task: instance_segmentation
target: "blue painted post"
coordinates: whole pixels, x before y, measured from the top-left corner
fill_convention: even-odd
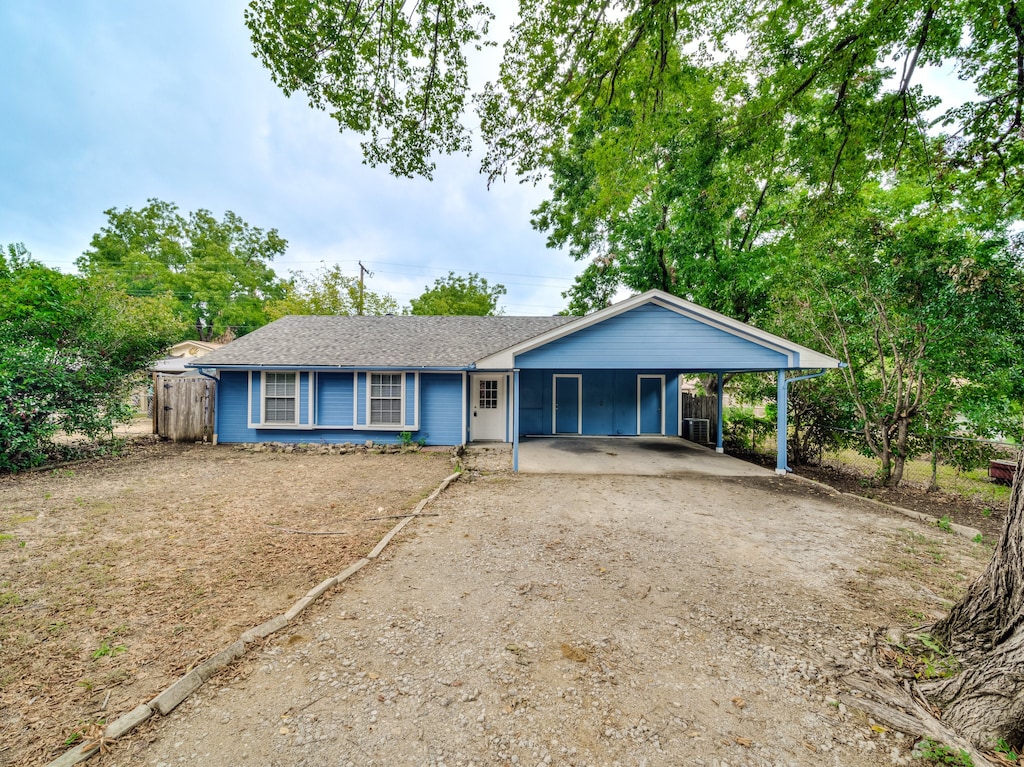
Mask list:
[[[723,431],[724,425],[723,403],[724,399],[723,390],[723,383],[724,375],[720,371],[717,375],[717,428],[716,453],[724,453]]]
[[[512,435],[513,453],[513,469],[514,473],[518,473],[519,441],[519,403],[520,369],[513,369],[513,397],[512,410],[513,431]]]
[[[788,427],[787,418],[787,389],[786,370],[780,368],[777,372],[777,460],[776,473],[782,475],[787,474],[787,431]]]

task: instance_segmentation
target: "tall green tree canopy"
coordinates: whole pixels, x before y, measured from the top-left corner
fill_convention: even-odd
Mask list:
[[[269,263],[285,252],[287,243],[274,228],[266,231],[250,225],[229,210],[220,221],[207,210],[198,210],[184,217],[173,204],[151,198],[142,209],[106,210],[107,224],[92,238],[91,247],[75,262],[84,275],[101,276],[134,296],[170,296],[183,332],[191,332],[200,340],[210,340],[229,329],[239,336],[269,322],[265,302],[285,297],[286,283],[275,275]]]
[[[487,280],[474,273],[464,277],[451,272],[444,278],[439,278],[417,298],[412,299],[410,313],[414,315],[461,315],[484,316],[499,314],[498,304],[499,298],[507,292],[502,284],[489,285]]]
[[[105,281],[60,273],[33,260],[23,246],[11,245],[0,256],[0,469],[9,471],[44,461],[52,448],[51,437],[58,432],[83,434],[94,437],[111,430],[115,422],[131,413],[127,405],[129,390],[146,367],[173,341],[177,331],[169,303],[163,298],[133,298]]]
[[[787,333],[848,363],[840,372],[856,417],[851,426],[862,431],[868,446],[881,462],[881,480],[894,485],[900,481],[905,460],[913,456],[912,439],[949,433],[973,414],[982,416],[972,430],[990,435],[1019,432],[1020,403],[1024,397],[1024,375],[1018,362],[1024,351],[1024,275],[1019,249],[1008,232],[979,226],[954,206],[934,202],[927,189],[907,181],[895,186],[866,185],[856,199],[849,199],[798,241],[796,257],[787,261],[786,284],[775,287],[780,322]],[[995,403],[1017,403],[1015,423],[997,417]]]
[[[344,274],[338,265],[329,266],[324,265],[310,276],[297,272],[293,274],[285,297],[270,304],[267,309],[274,319],[290,314],[315,315],[377,315],[396,314],[400,311],[397,301],[390,295],[367,290],[356,277]]]
[[[475,94],[470,89],[468,52],[490,41],[491,10],[485,3],[391,0],[366,6],[344,0],[251,0],[246,16],[257,56],[286,93],[304,92],[312,106],[329,111],[342,127],[365,135],[365,158],[400,175],[431,174],[434,155],[468,148],[468,104],[474,102],[488,152],[482,168],[494,179],[510,170],[528,176],[550,165],[552,152],[566,147],[569,127],[589,111],[625,109],[633,120],[624,137],[639,137],[679,105],[667,96],[681,70],[722,60],[744,74],[751,87],[735,97],[745,110],[744,127],[785,126],[790,135],[827,149],[818,174],[834,184],[882,148],[889,154],[915,151],[915,127],[929,119],[944,86],[940,81],[920,78],[924,66],[938,67],[971,85],[975,93],[963,103],[942,105],[941,125],[949,139],[949,163],[973,168],[981,185],[1008,185],[1019,195],[1024,103],[1024,70],[1018,65],[1024,46],[1019,6],[994,0],[939,3],[929,0],[857,0],[839,5],[823,0],[773,0],[767,4],[739,0],[576,2],[565,0],[519,0],[517,20],[504,46],[500,74]]]

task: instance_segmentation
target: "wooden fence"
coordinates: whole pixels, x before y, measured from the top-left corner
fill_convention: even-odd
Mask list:
[[[155,432],[162,438],[177,442],[200,442],[213,440],[215,417],[215,381],[205,377],[161,374],[157,373],[154,377],[153,414]]]
[[[709,444],[715,444],[717,440],[718,417],[717,410],[717,396],[698,396],[685,392],[681,394],[680,411],[681,424],[685,418],[707,419],[709,430]],[[684,428],[683,433],[685,438],[686,432]]]

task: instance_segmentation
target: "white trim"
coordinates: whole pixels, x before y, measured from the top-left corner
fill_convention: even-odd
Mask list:
[[[676,436],[681,438],[683,436],[682,429],[682,397],[683,393],[682,380],[685,374],[678,374],[676,383],[677,393],[676,426]]]
[[[247,424],[249,429],[259,428],[259,424],[254,423],[252,420],[252,383],[253,371],[247,371],[247,387],[246,408]]]
[[[418,371],[413,373],[414,380],[413,385],[414,409],[414,423],[417,427],[417,432],[420,422],[420,406],[421,402],[420,389],[421,385],[420,374]]]
[[[406,424],[406,371],[395,371],[380,370],[376,371],[364,371],[366,376],[365,407],[366,424],[358,425],[356,429],[371,431],[418,431],[418,424]],[[400,405],[401,423],[377,424],[371,424],[372,375],[396,375],[401,376],[400,395]]]
[[[468,375],[466,371],[462,371],[462,415],[461,419],[462,423],[462,444],[466,444],[469,440],[469,435],[468,431],[469,425],[467,420],[469,407],[471,406],[468,397],[468,391],[467,387],[468,381]]]
[[[495,380],[499,382],[498,395],[499,399],[497,403],[502,412],[502,423],[501,436],[496,441],[510,442],[510,437],[511,393],[509,389],[509,374],[502,371],[487,373],[483,372],[469,374],[469,383],[470,387],[468,400],[466,400],[469,410],[474,409],[474,403],[479,403],[479,380]],[[469,420],[469,442],[480,441],[492,441],[492,438],[479,436],[474,428],[475,420]]]
[[[641,383],[642,379],[651,379],[660,380],[660,432],[656,433],[664,437],[666,430],[666,399],[665,395],[666,381],[666,376],[663,374],[637,374],[637,426],[636,431],[638,436],[646,436],[650,434],[641,431]]]
[[[308,371],[296,369],[292,370],[251,371],[250,372],[247,402],[248,410],[249,428],[261,430],[310,430],[314,429],[312,412],[309,412],[308,424],[300,424],[301,390],[301,374]],[[266,382],[266,373],[281,374],[291,374],[295,376],[295,421],[286,423],[282,422],[267,423],[265,409],[267,387]],[[256,423],[251,422],[251,404],[252,374],[258,372],[260,376],[260,396],[259,407],[260,421]],[[312,399],[312,391],[310,391],[307,408],[310,408]]]
[[[505,417],[505,442],[509,444],[512,440],[513,418],[513,405],[512,376],[511,372],[504,375],[505,383],[506,400]]]
[[[353,371],[353,415],[352,419],[353,429],[359,429],[358,410],[359,397],[358,394],[358,387],[360,371]],[[365,372],[362,373],[365,377]]]
[[[577,379],[577,430],[574,434],[582,435],[582,411],[583,407],[582,386],[582,374],[553,374],[552,381],[552,435],[561,434],[569,434],[572,432],[557,432],[557,379],[562,378],[573,378]]]
[[[547,344],[645,304],[652,304],[661,307],[785,355],[791,368],[837,368],[841,364],[838,360],[688,301],[659,290],[651,290],[565,324],[477,361],[477,368],[514,368],[516,356]]]
[[[307,424],[302,428],[315,428],[315,404],[314,399],[316,394],[315,389],[314,371],[300,371],[298,381],[299,385],[297,395],[299,398],[299,403],[301,403],[301,373],[306,372],[308,376],[307,381],[308,392],[307,403]]]

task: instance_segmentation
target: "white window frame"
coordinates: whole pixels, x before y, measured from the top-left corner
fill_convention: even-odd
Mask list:
[[[366,418],[368,427],[378,429],[394,429],[405,425],[406,384],[405,374],[400,372],[382,371],[370,371],[367,375],[366,389],[367,393]],[[397,399],[399,403],[398,421],[373,422],[373,401],[385,401],[393,403]],[[398,379],[399,396],[373,396],[374,383],[373,378],[386,376]],[[379,382],[377,386],[384,386],[383,382]],[[392,381],[387,386],[395,386]]]
[[[355,385],[358,390],[358,375],[365,375],[365,390],[363,394],[364,412],[364,423],[359,423],[357,406],[355,415],[355,430],[400,432],[405,431],[415,432],[419,430],[420,412],[420,388],[419,373],[415,371],[387,370],[358,371]],[[392,375],[399,376],[401,380],[400,397],[400,422],[384,424],[372,423],[372,392],[374,375]],[[414,419],[412,423],[408,423],[408,389],[410,376],[412,379],[415,406],[413,415]]]
[[[294,370],[271,370],[269,371],[250,371],[249,390],[248,398],[249,428],[254,429],[265,429],[308,430],[313,428],[313,403],[314,397],[311,390],[307,397],[307,424],[300,423],[301,417],[302,397],[301,393],[302,381],[302,373],[308,373],[307,385],[310,389],[314,387],[313,375],[310,371]],[[268,422],[266,415],[267,393],[267,375],[294,375],[295,391],[295,421],[288,422],[280,421]],[[258,374],[260,382],[259,423],[251,423],[252,401],[252,378]]]

